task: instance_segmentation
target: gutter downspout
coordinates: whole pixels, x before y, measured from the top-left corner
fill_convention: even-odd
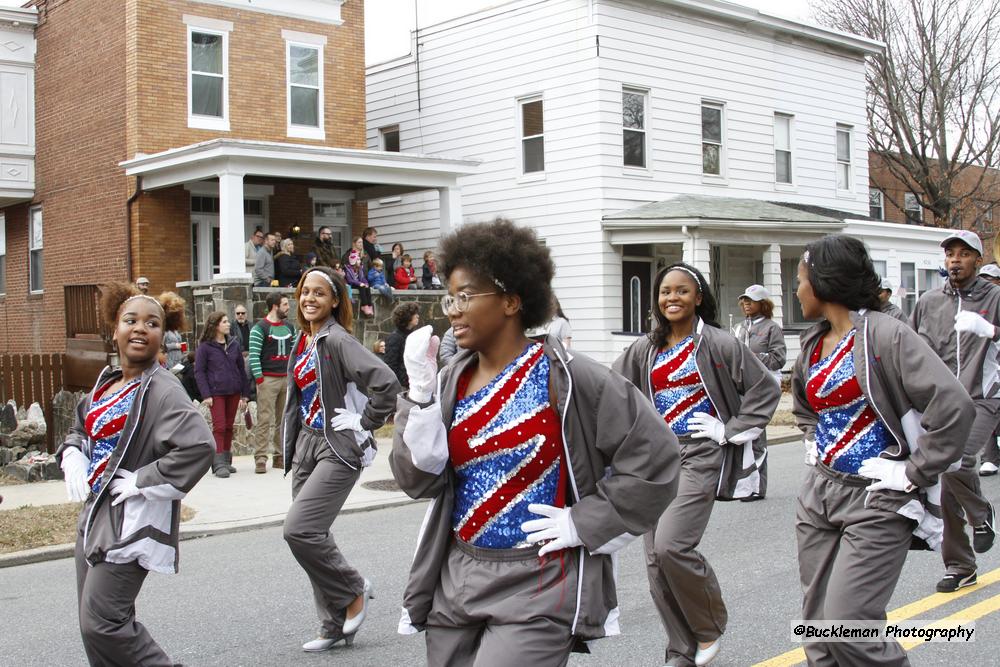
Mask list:
[[[126,282],[133,282],[132,259],[132,205],[138,198],[142,191],[142,175],[137,175],[136,180],[135,189],[126,201]]]

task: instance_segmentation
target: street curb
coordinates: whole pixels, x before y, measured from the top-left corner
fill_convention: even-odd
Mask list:
[[[75,543],[52,545],[0,555],[0,569],[70,557],[74,556]],[[179,537],[181,541],[242,532],[283,525],[284,518],[275,518],[261,521],[249,520],[231,525],[234,522],[226,522],[216,527],[207,526],[186,531],[182,529]],[[407,498],[402,498],[357,507],[341,509],[340,515],[359,513],[401,506],[426,501]]]

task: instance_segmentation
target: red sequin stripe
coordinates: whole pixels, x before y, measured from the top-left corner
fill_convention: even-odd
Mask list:
[[[692,352],[694,344],[693,341],[683,347],[672,359],[661,366],[654,368],[651,375],[654,389],[659,390],[669,386],[680,386],[686,384],[696,384],[700,379],[696,373],[689,374],[679,381],[671,381],[669,376],[680,368],[689,357]]]
[[[700,389],[678,403],[671,408],[664,416],[664,420],[669,424],[682,415],[691,407],[707,397],[707,393],[704,389]]]
[[[491,399],[484,405],[482,405],[465,419],[457,424],[468,431],[463,431],[474,435],[478,433],[495,417],[505,404],[519,387],[520,383],[543,354],[543,349],[540,345],[538,350],[522,364],[520,368],[502,385],[498,387]]]
[[[876,417],[873,411],[865,408],[852,421],[851,425],[843,435],[839,437],[836,445],[827,450],[823,457],[823,463],[829,466],[839,453],[853,443],[860,433],[874,422]]]
[[[103,439],[122,430],[127,419],[127,414],[122,415],[108,422],[97,432],[92,432],[95,424],[107,411],[124,399],[130,394],[138,389],[139,385],[136,383],[129,386],[112,400],[101,406],[88,412],[85,421],[85,427],[91,438],[96,440]]]
[[[547,405],[539,413],[520,424],[507,426],[501,431],[493,435],[478,447],[464,446],[455,448],[451,454],[452,466],[461,466],[469,461],[500,450],[509,449],[511,440],[522,440],[522,433],[535,434],[547,434],[552,431],[551,426],[552,419],[549,406]],[[474,436],[468,436],[465,432],[465,426],[460,426],[463,441],[471,441]]]
[[[472,542],[476,533],[492,518],[505,509],[509,508],[514,497],[526,488],[526,481],[539,482],[543,472],[561,456],[561,444],[553,437],[546,437],[546,441],[540,447],[534,458],[475,509],[458,532],[459,537],[465,541]]]
[[[836,356],[828,361],[824,367],[807,381],[807,393],[811,406],[817,410],[834,404],[828,399],[831,397],[820,397],[819,393],[826,381],[847,355],[853,353],[854,339],[852,338],[848,344],[844,346]],[[811,366],[820,362],[817,358],[821,353],[821,345],[817,345],[812,355]],[[843,400],[836,405],[845,405],[850,400]],[[847,398],[856,398],[856,396]]]

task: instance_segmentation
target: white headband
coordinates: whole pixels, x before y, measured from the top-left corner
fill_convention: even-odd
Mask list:
[[[699,292],[703,292],[701,281],[698,277],[696,273],[686,267],[677,265],[670,267],[669,271],[678,270],[683,271],[689,275],[693,278],[698,288]]]
[[[128,297],[122,304],[123,305],[134,299],[140,298],[144,298],[149,300],[159,306],[162,311],[163,307],[162,304],[155,298],[145,294],[139,294]]]
[[[309,275],[314,273],[321,276],[324,280],[325,279],[334,291],[336,294],[337,290],[333,280],[323,271],[313,268],[304,275]]]

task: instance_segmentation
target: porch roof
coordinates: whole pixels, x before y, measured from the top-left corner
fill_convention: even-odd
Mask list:
[[[416,154],[222,138],[218,138],[148,155],[141,154],[120,163],[128,176],[142,176],[142,189],[149,190],[216,177],[223,173],[236,173],[241,175],[331,181],[354,185],[357,199],[371,199],[430,189],[456,187],[458,177],[474,173],[479,164],[477,160]]]

